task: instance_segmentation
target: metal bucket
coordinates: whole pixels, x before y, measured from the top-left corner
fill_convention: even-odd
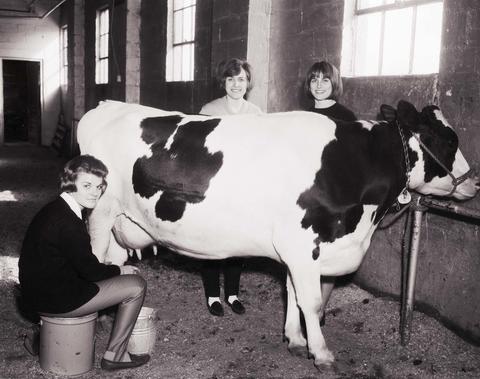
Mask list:
[[[92,369],[94,361],[95,329],[97,316],[97,312],[81,317],[69,318],[41,316],[40,343],[39,359],[41,368],[57,374],[71,376],[84,374]]]
[[[128,353],[139,355],[152,353],[156,338],[156,324],[155,326],[156,311],[152,308],[146,307],[142,307],[133,330],[128,345]]]

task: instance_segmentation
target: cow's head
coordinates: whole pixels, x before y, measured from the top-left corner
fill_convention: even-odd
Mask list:
[[[404,101],[399,101],[397,110],[387,105],[381,105],[381,111],[383,116],[387,121],[395,123],[403,134],[410,150],[411,164],[410,188],[422,194],[431,194],[441,196],[452,196],[461,201],[475,196],[480,187],[479,178],[473,174],[467,162],[458,147],[458,138],[455,132],[445,119],[437,106],[431,105],[426,107],[419,113],[411,103]]]

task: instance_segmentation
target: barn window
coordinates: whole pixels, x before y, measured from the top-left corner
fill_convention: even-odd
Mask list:
[[[443,4],[443,0],[358,0],[345,3],[342,60],[342,76],[400,75],[430,74],[438,72],[439,66]]]
[[[168,0],[168,22],[167,45],[166,70],[166,81],[192,81],[194,78],[194,57],[195,35],[195,24],[196,0]]]
[[[61,85],[68,85],[68,26],[61,26],[60,33],[61,59],[60,81]]]
[[[97,10],[96,19],[96,63],[95,76],[96,84],[103,84],[108,83],[109,69],[108,71],[109,61],[109,12],[108,8]]]

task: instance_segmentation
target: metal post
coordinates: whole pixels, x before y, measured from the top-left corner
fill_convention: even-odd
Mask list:
[[[414,215],[413,226],[408,263],[408,272],[402,273],[407,277],[406,290],[406,298],[402,298],[401,322],[400,324],[401,344],[405,346],[409,343],[412,319],[413,313],[415,284],[417,267],[418,254],[421,232],[421,226],[423,214],[426,208],[420,205],[420,197],[415,197],[415,198],[411,206]]]

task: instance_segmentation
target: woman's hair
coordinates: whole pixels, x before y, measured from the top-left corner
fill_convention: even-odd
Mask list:
[[[217,78],[222,88],[225,88],[225,84],[226,78],[235,76],[240,74],[242,67],[246,74],[248,83],[247,88],[247,93],[253,88],[253,84],[252,71],[251,65],[246,61],[236,58],[232,58],[226,62],[222,61],[218,66],[217,71]]]
[[[305,92],[309,98],[313,97],[311,93],[310,86],[311,80],[317,77],[322,74],[324,78],[330,79],[332,86],[332,92],[329,98],[337,101],[343,92],[343,87],[341,78],[339,70],[335,66],[330,63],[326,61],[321,61],[313,64],[308,71],[305,78],[304,87]]]
[[[75,183],[79,173],[88,173],[100,177],[102,180],[102,195],[105,191],[107,186],[106,177],[108,173],[108,170],[104,163],[90,155],[81,155],[72,159],[66,163],[60,175],[60,190],[63,192],[76,192],[77,190]]]

